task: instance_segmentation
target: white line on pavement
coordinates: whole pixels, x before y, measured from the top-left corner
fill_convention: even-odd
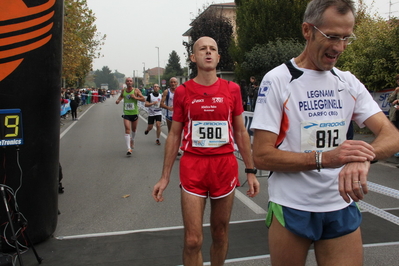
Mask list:
[[[241,201],[244,204],[252,210],[257,214],[266,214],[267,212],[262,208],[254,202],[241,192],[240,191],[236,189],[235,192],[235,197]]]
[[[71,125],[60,134],[60,138],[61,140],[63,136],[74,126],[77,121],[74,121]],[[80,115],[80,118],[84,116],[94,105],[91,105],[84,113]]]

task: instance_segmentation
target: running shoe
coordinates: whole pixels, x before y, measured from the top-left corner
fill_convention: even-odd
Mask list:
[[[147,130],[144,132],[145,134],[146,135],[150,132]]]
[[[127,155],[131,155],[132,154],[132,150],[130,149],[127,150]]]
[[[160,141],[157,139],[156,142],[157,145],[161,145]]]

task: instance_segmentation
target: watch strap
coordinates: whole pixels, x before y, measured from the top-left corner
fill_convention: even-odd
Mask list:
[[[257,173],[257,169],[255,168],[245,168],[245,173],[251,173],[256,174]]]

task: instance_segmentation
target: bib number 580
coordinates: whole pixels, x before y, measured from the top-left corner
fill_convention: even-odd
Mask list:
[[[222,129],[219,127],[200,127],[199,129],[200,139],[221,139],[222,137]]]

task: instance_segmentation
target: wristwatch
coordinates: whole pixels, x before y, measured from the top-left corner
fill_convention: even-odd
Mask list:
[[[257,169],[255,168],[251,169],[253,168],[245,168],[245,173],[251,173],[256,174],[257,173]]]

